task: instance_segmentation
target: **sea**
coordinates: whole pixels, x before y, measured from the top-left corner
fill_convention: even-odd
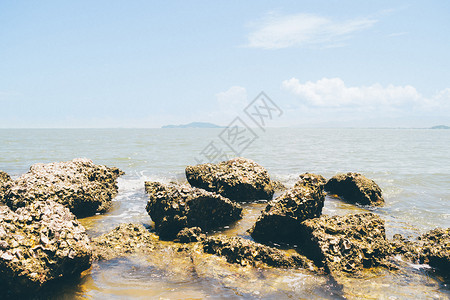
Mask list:
[[[376,213],[385,220],[387,238],[399,233],[413,239],[429,230],[439,227],[450,228],[450,130],[440,129],[271,128],[255,130],[251,138],[233,139],[221,128],[199,129],[0,129],[0,168],[15,178],[28,171],[32,164],[66,161],[81,157],[92,159],[93,163],[118,167],[127,173],[118,179],[119,192],[113,201],[113,208],[106,214],[80,219],[91,237],[106,233],[121,223],[140,223],[151,229],[153,223],[145,210],[147,199],[144,190],[144,181],[185,182],[185,166],[227,157],[240,156],[251,159],[265,167],[272,179],[281,181],[288,187],[293,186],[299,175],[306,172],[320,174],[327,178],[341,172],[358,172],[375,181],[381,187],[386,204],[382,207],[372,208],[350,204],[327,195],[323,214],[339,215],[369,211]],[[54,293],[41,297],[60,299],[413,299],[450,299],[449,281],[427,265],[414,264],[404,261],[399,257],[394,258],[399,267],[399,271],[385,271],[375,270],[357,278],[350,278],[336,284],[325,276],[312,274],[301,270],[285,270],[244,267],[197,266],[195,273],[187,265],[177,264],[171,255],[159,255],[157,259],[133,257],[97,262],[76,281],[64,284]],[[244,203],[244,218],[235,224],[213,233],[250,238],[247,232],[266,204],[263,200],[256,203]]]

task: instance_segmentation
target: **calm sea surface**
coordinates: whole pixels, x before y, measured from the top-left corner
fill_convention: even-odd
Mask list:
[[[450,130],[403,129],[284,129],[280,128],[257,132],[258,138],[241,155],[264,165],[272,177],[291,187],[300,173],[309,172],[320,174],[328,178],[340,172],[359,172],[376,181],[384,192],[386,206],[372,210],[385,219],[388,238],[397,232],[413,237],[436,227],[450,227]],[[221,129],[0,129],[0,169],[15,177],[27,172],[31,164],[70,160],[79,157],[91,158],[95,163],[118,167],[127,173],[119,179],[119,194],[114,200],[113,209],[105,215],[81,219],[92,237],[104,233],[121,223],[133,222],[151,225],[151,221],[145,211],[146,197],[143,190],[145,180],[156,180],[166,182],[173,180],[184,181],[184,166],[196,163],[205,147],[212,141],[218,142]],[[70,298],[120,299],[129,298],[147,299],[258,298],[336,298],[338,292],[328,285],[326,279],[297,271],[253,270],[254,274],[220,275],[221,270],[192,277],[168,262],[163,265],[129,258],[95,264],[80,281],[66,287],[61,297]],[[343,295],[348,298],[387,298],[398,299],[421,298],[448,298],[450,294],[448,285],[425,266],[408,265],[404,270],[397,273],[380,273],[369,278],[353,279],[344,284]],[[224,234],[244,236],[265,204],[246,204],[244,219],[225,231]],[[367,211],[365,207],[356,207],[327,196],[324,213],[332,215]]]

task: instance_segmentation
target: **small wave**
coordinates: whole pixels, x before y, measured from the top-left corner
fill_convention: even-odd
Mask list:
[[[155,181],[163,183],[169,183],[174,181],[177,182],[184,182],[182,174],[173,174],[169,175],[159,174],[146,174],[144,170],[139,172],[135,172],[129,175],[126,175],[118,178],[119,196],[123,193],[135,192],[143,189],[145,181]]]
[[[394,255],[394,259],[400,262],[404,263],[408,266],[416,270],[428,269],[432,269],[432,267],[430,265],[426,264],[421,264],[413,263],[409,261],[403,259],[400,255],[396,255],[395,257]]]

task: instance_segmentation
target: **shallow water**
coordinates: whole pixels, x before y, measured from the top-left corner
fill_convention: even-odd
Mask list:
[[[376,181],[383,190],[386,206],[372,210],[385,219],[388,237],[396,233],[414,236],[436,227],[450,227],[450,130],[398,129],[268,129],[242,154],[266,167],[273,178],[291,187],[302,172],[318,173],[328,178],[339,172],[357,171]],[[394,273],[378,270],[367,272],[366,278],[348,279],[342,288],[336,287],[324,277],[309,274],[301,270],[285,270],[244,268],[239,269],[220,262],[201,262],[193,276],[191,259],[176,259],[168,253],[158,256],[158,261],[140,257],[133,257],[97,263],[78,281],[63,287],[63,292],[54,297],[71,298],[119,299],[129,298],[148,299],[263,298],[295,299],[300,298],[336,298],[343,295],[347,298],[392,299],[427,298],[445,299],[450,296],[449,288],[442,279],[426,266],[416,266],[397,261],[402,270]],[[66,161],[78,157],[88,157],[96,163],[119,167],[127,173],[119,179],[119,195],[113,200],[113,209],[106,214],[82,219],[91,237],[107,232],[120,223],[133,222],[153,226],[145,210],[146,200],[143,183],[147,180],[163,181],[184,181],[184,167],[196,163],[195,159],[210,141],[215,140],[222,129],[37,129],[31,130],[0,130],[0,169],[16,177],[25,172],[36,162]],[[245,218],[221,231],[226,234],[248,237],[247,231],[266,204],[262,202],[244,205]],[[323,213],[330,215],[366,211],[365,207],[358,207],[327,196]]]

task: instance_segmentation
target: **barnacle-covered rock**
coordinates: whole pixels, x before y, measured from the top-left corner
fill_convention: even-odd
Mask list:
[[[299,180],[295,183],[294,187],[304,186],[308,186],[313,188],[316,187],[323,190],[323,188],[327,182],[325,178],[321,175],[310,173],[304,173],[299,175]]]
[[[389,242],[391,250],[390,250],[392,255],[399,255],[408,260],[412,262],[419,263],[419,249],[417,241],[412,241],[406,238],[400,234],[394,234],[393,238]]]
[[[251,160],[243,158],[235,158],[216,164],[202,164],[194,166],[188,166],[185,171],[188,182],[193,186],[221,194],[221,195],[234,201],[247,201],[264,199],[271,200],[274,193],[274,189],[267,170],[258,164]]]
[[[363,205],[380,206],[384,204],[384,200],[382,196],[382,192],[379,186],[373,181],[358,173],[349,173],[343,174],[339,174],[329,179],[325,186],[325,190],[333,194],[337,194],[338,196],[351,203],[358,203]]]
[[[198,227],[206,231],[228,225],[242,217],[242,209],[239,205],[224,197],[218,194],[200,189],[182,185],[166,185],[156,182],[145,182],[145,188],[149,198],[146,209],[152,219],[155,223],[155,228],[161,239],[173,240],[179,231],[186,227]]]
[[[287,190],[288,189],[285,184],[284,184],[280,181],[276,180],[272,180],[272,186],[274,190],[274,192],[282,192]]]
[[[283,243],[294,244],[298,242],[298,231],[300,230],[301,222],[307,219],[320,217],[324,203],[325,196],[321,185],[314,186],[306,185],[297,185],[294,188],[287,191],[275,199],[270,201],[254,225],[249,231],[252,237],[257,241],[265,243],[271,242],[274,243]]]
[[[20,177],[11,183],[4,195],[4,201],[10,208],[15,209],[22,207],[34,201],[41,200],[52,200],[61,204],[68,208],[78,217],[93,215],[98,212],[103,212],[110,208],[112,199],[117,193],[118,188],[115,180],[124,173],[115,167],[111,168],[100,165],[95,165],[91,160],[85,159],[75,159],[71,161],[46,164],[36,164],[30,167],[30,171]]]
[[[107,260],[135,253],[150,253],[154,250],[159,247],[157,242],[159,241],[157,236],[149,231],[141,224],[133,224],[121,224],[108,233],[92,239],[93,258],[97,260]]]
[[[393,255],[400,255],[405,259],[415,263],[425,263],[439,270],[440,273],[445,276],[450,278],[450,228],[444,229],[440,228],[436,228],[420,236],[415,240],[408,239],[399,234],[394,235],[392,240],[390,242],[391,250]]]
[[[11,178],[7,173],[0,170],[0,203],[1,203],[4,196],[3,196],[5,192],[8,188],[8,184],[12,183],[11,182]]]
[[[381,218],[372,213],[363,213],[359,214],[351,214],[344,216],[328,216],[324,215],[319,218],[305,220],[299,233],[302,242],[299,245],[300,250],[309,258],[313,260],[318,266],[323,266],[328,271],[333,274],[338,274],[343,272],[347,274],[353,274],[364,268],[383,265],[383,259],[391,253],[389,244],[386,240],[384,222]]]
[[[244,266],[249,265],[254,266],[258,266],[262,263],[272,267],[289,268],[303,268],[311,270],[317,270],[313,262],[303,256],[296,253],[289,254],[281,250],[238,237],[214,236],[206,239],[203,243],[203,250],[207,253],[225,257],[229,263],[236,263]]]
[[[200,227],[193,227],[187,228],[187,227],[178,232],[178,233],[175,240],[182,243],[186,243],[197,242],[204,240],[207,236],[205,235]]]
[[[445,229],[439,228],[430,231],[419,237],[419,258],[421,263],[426,263],[433,267],[438,268],[445,276],[450,276],[450,228]]]
[[[68,209],[61,205],[52,201],[36,201],[14,212],[6,206],[0,206],[0,297],[26,293],[32,293],[38,290],[47,283],[63,277],[67,277],[79,274],[90,267],[91,261],[91,251],[90,242],[83,226],[79,223]]]

